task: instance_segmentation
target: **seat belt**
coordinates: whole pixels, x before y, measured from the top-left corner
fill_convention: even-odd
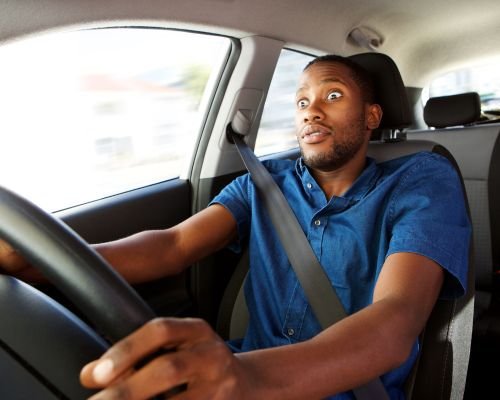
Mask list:
[[[228,139],[234,143],[245,165],[270,216],[271,220],[296,275],[303,289],[313,312],[324,330],[347,316],[346,312],[329,279],[314,253],[302,229],[282,192],[270,174],[247,145],[241,136],[234,131],[231,123],[229,123],[226,132]],[[352,390],[357,400],[389,400],[388,395],[380,379],[374,379],[366,384]]]

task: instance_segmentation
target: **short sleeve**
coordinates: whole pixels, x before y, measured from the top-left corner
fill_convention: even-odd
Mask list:
[[[454,298],[464,294],[467,286],[467,273],[469,261],[469,247],[471,232],[471,228],[461,181],[456,171],[449,161],[439,155],[428,153],[418,160],[403,176],[392,196],[390,202],[390,224],[392,231],[389,248],[387,256],[399,252],[411,252],[425,256],[435,261],[447,272],[441,294],[441,298]]]
[[[251,207],[248,194],[250,181],[249,174],[245,174],[237,178],[225,187],[209,204],[219,204],[225,207],[233,216],[237,222],[238,238],[237,242],[230,244],[229,248],[233,251],[239,253],[241,250],[241,244],[247,239],[251,221]]]

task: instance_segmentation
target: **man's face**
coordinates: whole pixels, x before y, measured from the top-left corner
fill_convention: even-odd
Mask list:
[[[297,136],[302,155],[307,166],[314,169],[325,171],[333,171],[343,166],[355,156],[369,139],[370,130],[368,129],[367,112],[370,106],[363,101],[363,97],[359,87],[352,77],[348,67],[334,62],[320,62],[310,66],[302,75],[296,97],[296,118]]]

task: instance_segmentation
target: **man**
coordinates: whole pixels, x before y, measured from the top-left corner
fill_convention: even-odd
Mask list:
[[[247,333],[242,340],[225,344],[204,321],[190,319],[157,319],[139,329],[82,370],[81,381],[87,387],[104,388],[92,399],[144,399],[186,383],[187,390],[176,396],[180,399],[318,399],[336,395],[340,398],[353,398],[349,390],[380,376],[391,398],[402,398],[401,388],[418,352],[417,337],[423,328],[438,296],[457,296],[464,293],[470,231],[459,180],[452,166],[439,156],[425,153],[377,165],[365,156],[371,131],[378,127],[383,111],[374,103],[372,85],[365,71],[347,59],[334,56],[317,58],[306,67],[301,77],[296,102],[297,137],[303,157],[295,164],[288,161],[270,162],[266,165],[283,191],[350,316],[322,332],[310,309],[248,175],[239,178],[223,190],[206,209],[177,226],[167,230],[145,232],[111,243],[96,245],[96,249],[130,282],[140,282],[176,273],[209,254],[229,245],[237,250],[241,241],[249,240],[251,262],[246,294],[251,316]],[[133,368],[139,361],[163,348],[176,350],[156,357],[139,370]],[[22,269],[16,256],[12,256],[14,269]]]

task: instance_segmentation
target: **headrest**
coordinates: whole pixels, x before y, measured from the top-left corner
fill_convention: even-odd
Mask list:
[[[471,92],[461,94],[446,96],[430,98],[427,102],[424,108],[424,120],[429,127],[442,128],[451,126],[464,125],[470,124],[479,120],[481,113],[481,104],[479,95],[475,92]]]
[[[412,116],[404,84],[399,71],[395,63],[389,56],[379,53],[364,53],[351,56],[349,58],[361,66],[371,74],[374,84],[376,102],[380,105],[383,111],[383,117],[379,129],[402,129],[412,124]]]

